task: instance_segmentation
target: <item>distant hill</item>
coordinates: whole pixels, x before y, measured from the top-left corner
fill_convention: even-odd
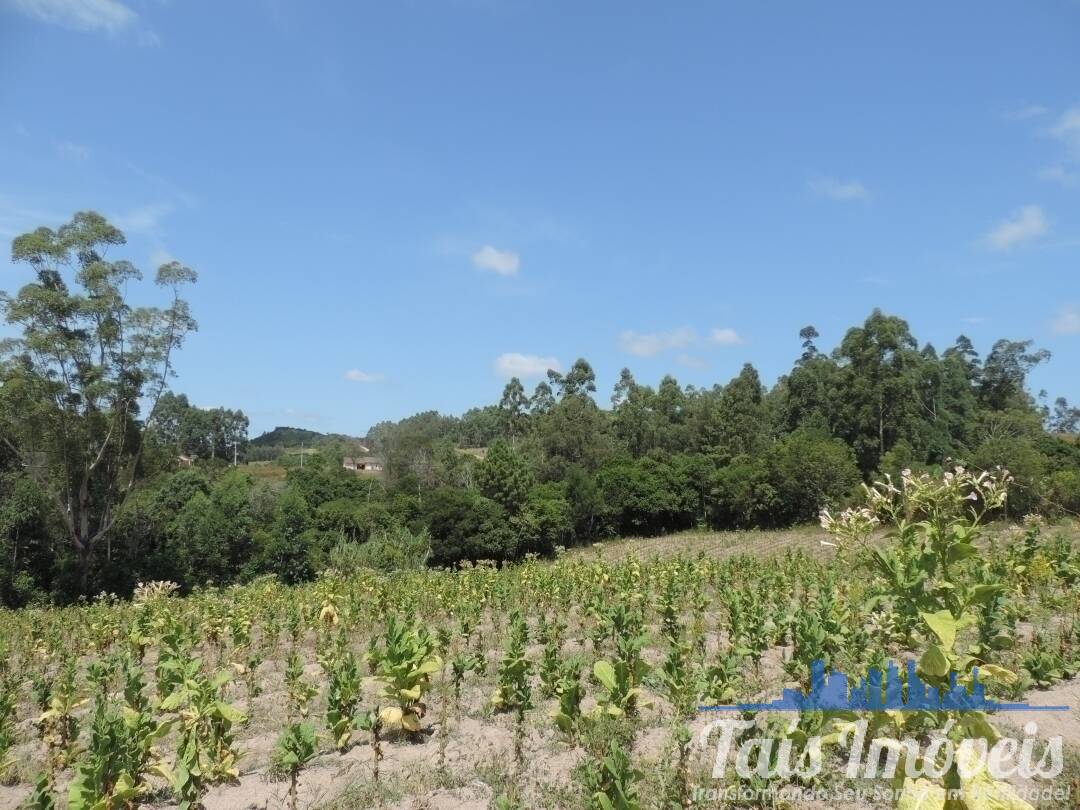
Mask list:
[[[326,438],[326,434],[314,431],[291,427],[279,426],[251,440],[249,444],[256,447],[271,446],[282,446],[289,447],[298,446],[302,443],[310,445],[321,439]]]

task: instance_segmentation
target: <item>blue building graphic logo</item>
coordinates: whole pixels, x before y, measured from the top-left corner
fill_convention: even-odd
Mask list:
[[[811,686],[808,692],[797,689],[785,688],[780,699],[767,703],[745,703],[729,705],[699,706],[699,711],[766,711],[789,712],[830,711],[869,711],[892,710],[912,712],[950,710],[996,712],[1023,712],[1068,711],[1067,706],[1038,706],[1025,703],[999,703],[986,697],[984,685],[978,681],[978,669],[973,669],[971,690],[957,682],[957,673],[951,673],[949,688],[937,688],[925,683],[918,675],[915,661],[908,661],[906,685],[902,682],[898,667],[891,662],[884,674],[879,668],[872,668],[866,677],[851,686],[847,676],[839,671],[826,674],[824,661],[818,659],[811,664]]]

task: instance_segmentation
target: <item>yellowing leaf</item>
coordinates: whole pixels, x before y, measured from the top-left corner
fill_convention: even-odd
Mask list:
[[[385,726],[389,727],[399,727],[402,723],[402,710],[398,707],[387,707],[380,710],[379,716]]]
[[[979,754],[967,746],[959,746],[956,752],[956,762],[962,786],[964,806],[970,810],[1035,810],[1032,806],[1018,795],[1011,785],[993,779],[986,769],[985,762],[980,760]]]
[[[943,788],[925,779],[914,780],[907,778],[904,782],[903,790],[895,810],[945,810],[946,792]]]
[[[1004,684],[1009,685],[1017,682],[1017,675],[1012,671],[996,665],[990,664],[985,664],[979,667],[979,676],[985,675]]]
[[[425,661],[419,666],[417,671],[421,674],[432,674],[438,672],[442,667],[442,659],[436,656]]]

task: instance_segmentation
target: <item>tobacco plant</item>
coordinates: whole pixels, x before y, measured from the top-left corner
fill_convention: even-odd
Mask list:
[[[278,738],[272,757],[272,766],[275,771],[284,775],[289,779],[288,804],[290,810],[297,810],[297,788],[299,775],[303,768],[316,754],[316,730],[308,723],[290,723]]]
[[[827,511],[822,513],[822,526],[839,541],[843,555],[857,550],[867,559],[882,588],[880,599],[902,617],[911,639],[922,649],[918,663],[919,674],[932,688],[949,689],[951,673],[958,673],[962,682],[970,683],[975,666],[983,679],[1008,684],[1016,682],[1016,674],[994,663],[989,649],[975,656],[955,649],[959,633],[978,622],[979,611],[1006,591],[1006,583],[986,581],[972,572],[985,517],[1004,505],[1012,478],[1006,471],[975,474],[960,467],[937,478],[905,471],[899,488],[889,478],[866,489],[868,507],[847,510],[836,518]],[[940,782],[924,778],[904,778],[899,806],[917,806],[926,810],[996,807],[1029,808],[1008,784],[986,778],[978,798],[969,790],[963,798],[946,800],[946,790],[969,787],[954,760]],[[915,713],[874,713],[870,729],[900,735],[944,729],[955,745],[967,738],[981,738],[991,746],[999,736],[983,711],[939,711]],[[884,548],[870,544],[871,535],[883,519],[896,542]],[[901,746],[900,760],[911,755]]]
[[[442,660],[435,652],[435,643],[426,627],[416,621],[399,622],[395,616],[390,616],[380,644],[368,651],[368,662],[381,686],[380,697],[394,704],[381,709],[382,724],[389,728],[400,728],[410,733],[419,732],[426,705],[423,699],[430,686],[431,675],[442,670]]]

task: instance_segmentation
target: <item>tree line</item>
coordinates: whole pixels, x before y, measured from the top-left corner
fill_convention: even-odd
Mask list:
[[[666,376],[653,388],[624,368],[607,402],[599,400],[593,368],[581,358],[564,374],[551,371],[530,393],[518,379],[510,380],[498,401],[456,417],[430,411],[374,426],[367,437],[386,468],[381,478],[357,477],[327,447],[275,482],[226,465],[234,449],[246,442],[247,420],[241,411],[197,408],[171,389],[175,353],[196,324],[180,291],[196,274],[176,261],[159,267],[155,281],[167,294],[164,307],[135,307],[125,297],[141,276],[133,264],[107,256],[125,237],[100,215],[84,211],[56,231],[44,227],[14,239],[13,259],[30,267],[34,280],[1,301],[6,320],[18,335],[0,348],[0,599],[9,606],[102,592],[125,594],[139,581],[167,578],[187,588],[272,574],[295,583],[327,567],[451,565],[463,560],[510,560],[604,537],[653,534],[692,528],[780,527],[813,519],[821,507],[846,503],[863,480],[959,461],[982,470],[1007,465],[1018,481],[1008,508],[1013,517],[1035,510],[1080,513],[1079,409],[1028,392],[1028,373],[1050,356],[1027,341],[998,340],[983,358],[963,335],[942,351],[918,342],[903,319],[876,310],[829,352],[819,350],[814,327],[802,328],[792,369],[769,388],[749,363],[729,382],[699,389]],[[177,454],[199,457],[193,469],[177,469]]]

